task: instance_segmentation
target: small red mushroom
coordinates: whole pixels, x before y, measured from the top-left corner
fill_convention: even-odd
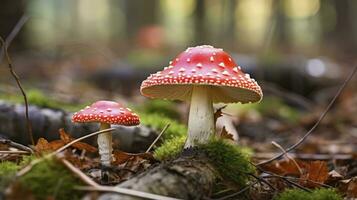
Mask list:
[[[184,147],[190,147],[200,143],[206,143],[210,137],[214,134],[215,129],[213,113],[213,103],[234,103],[238,102],[245,103],[256,102],[261,100],[263,96],[261,88],[253,78],[248,74],[243,73],[240,67],[234,61],[229,54],[220,49],[207,45],[191,47],[180,54],[172,61],[163,70],[151,75],[141,83],[141,93],[145,96],[152,98],[161,98],[165,99],[189,101],[191,102],[188,126],[188,138]]]
[[[134,113],[128,108],[123,107],[122,105],[116,102],[110,101],[98,101],[89,106],[88,106],[78,112],[74,113],[72,117],[72,122],[86,123],[87,122],[100,122],[100,130],[108,129],[113,124],[128,126],[134,126],[139,124],[140,122],[138,115]],[[112,159],[112,135],[110,131],[105,133],[99,134],[97,139],[100,157],[102,166],[110,166]]]

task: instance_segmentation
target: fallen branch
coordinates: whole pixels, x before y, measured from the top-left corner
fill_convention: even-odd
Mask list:
[[[296,143],[285,150],[287,152],[289,152],[295,149],[303,143],[313,131],[317,128],[320,123],[324,118],[335,102],[349,82],[353,77],[357,70],[357,64],[352,70],[350,74],[340,87],[338,91],[334,97],[328,105],[324,111],[320,116],[318,120],[310,130]],[[262,165],[267,164],[273,161],[281,158],[285,153],[283,152],[266,161],[261,162],[257,164],[257,166],[261,166]]]
[[[31,154],[27,151],[0,151],[0,154]]]
[[[217,177],[217,173],[214,168],[209,162],[207,157],[203,152],[198,152],[193,155],[182,155],[178,159],[168,162],[164,162],[141,173],[136,175],[128,180],[123,182],[116,186],[116,188],[124,188],[174,197],[181,199],[204,199],[205,196],[208,196]],[[104,200],[118,199],[125,200],[136,200],[139,198],[132,197],[125,195],[115,194],[110,191],[102,195],[97,199]],[[143,197],[138,199],[144,199]]]
[[[14,142],[8,139],[0,139],[0,143],[3,144],[10,145],[8,146],[14,147],[21,150],[26,151],[30,153],[33,153],[33,150],[29,147],[26,146],[19,143]]]

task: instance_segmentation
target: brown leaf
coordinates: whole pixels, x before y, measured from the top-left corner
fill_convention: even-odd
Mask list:
[[[220,136],[222,139],[226,139],[234,141],[233,135],[227,132],[226,128],[224,126],[221,132]]]
[[[54,151],[65,145],[65,143],[61,140],[56,140],[49,142],[45,139],[43,138],[39,138],[37,143],[35,147],[35,150],[38,152],[43,152]]]
[[[300,169],[303,169],[305,165],[305,162],[295,159],[295,160],[298,165],[298,166],[291,160],[284,160],[277,162],[276,162],[263,166],[264,169],[268,171],[272,172],[279,175],[285,176],[289,176],[300,177],[301,174],[299,169],[298,167],[299,165]]]
[[[227,105],[225,105],[221,107],[216,110],[214,114],[214,124],[216,124],[218,118],[222,116],[223,114],[222,110],[225,108],[226,108]]]
[[[139,158],[151,161],[152,161],[156,160],[154,159],[152,153],[136,153],[138,154],[129,153],[117,150],[114,150],[113,154],[114,158],[113,164],[120,165],[118,164],[122,164],[130,160],[130,159],[137,158],[135,157]]]
[[[357,177],[353,177],[355,178],[352,178],[350,182],[348,183],[347,192],[347,197],[353,198],[357,198]]]
[[[71,146],[77,149],[82,150],[86,150],[88,152],[93,152],[91,153],[97,152],[97,148],[94,147],[86,143],[82,142],[77,142],[71,145]],[[65,142],[66,144],[74,140],[70,135],[65,132],[63,128],[59,130],[59,132],[61,140]]]
[[[320,186],[318,183],[325,183],[329,176],[328,169],[326,162],[322,161],[311,161],[313,162],[309,162],[304,168],[304,173],[301,177],[300,184],[306,187],[308,187],[312,188]]]

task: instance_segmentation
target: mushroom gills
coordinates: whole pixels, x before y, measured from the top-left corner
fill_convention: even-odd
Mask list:
[[[192,88],[191,101],[189,117],[188,124],[188,137],[185,144],[185,148],[193,147],[199,144],[204,144],[208,142],[210,138],[214,135],[215,131],[214,116],[212,99],[211,94],[211,86],[203,86],[193,85]]]

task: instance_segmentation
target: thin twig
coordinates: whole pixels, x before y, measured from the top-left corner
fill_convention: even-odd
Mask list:
[[[224,200],[229,199],[241,194],[246,191],[252,187],[256,184],[260,182],[258,181],[256,181],[252,183],[243,188],[237,192],[236,192],[232,194],[227,195],[223,197],[215,199],[213,200]]]
[[[117,193],[139,197],[158,200],[178,200],[178,199],[154,194],[150,193],[133,190],[129,189],[116,187],[102,186],[97,183],[90,178],[79,169],[77,168],[71,163],[65,159],[61,159],[62,163],[72,172],[85,183],[91,186],[89,187],[87,186],[77,187],[77,189],[84,190],[91,188],[90,190],[99,191],[117,192]]]
[[[7,45],[6,47],[8,48],[10,44],[16,36],[20,31],[24,25],[29,19],[30,17],[26,15],[23,15],[19,20],[15,26],[5,40]],[[4,54],[4,50],[1,50],[0,55],[0,62],[1,64]]]
[[[88,186],[80,186],[75,188],[79,190],[92,191],[93,191],[112,192],[139,197],[146,199],[157,200],[181,200],[181,199],[164,196],[150,193],[139,191],[134,190],[125,188],[115,187],[105,186],[99,185],[98,187]]]
[[[289,180],[287,177],[276,174],[275,173],[264,170],[263,168],[258,165],[254,164],[255,163],[250,162],[251,165],[255,166],[258,170],[262,172],[270,175],[273,176],[280,178],[286,182],[305,191],[310,192],[311,192],[311,190],[300,185],[299,184]]]
[[[349,160],[353,159],[353,155],[351,154],[318,154],[300,153],[289,153],[289,156],[295,158],[305,160]],[[275,153],[271,153],[267,152],[268,153],[257,153],[253,155],[253,158],[258,159],[267,159],[272,157],[276,154]]]
[[[274,141],[270,142],[276,147],[280,149],[284,154],[286,157],[287,158],[292,161],[297,168],[301,176],[303,173],[303,172],[301,168],[298,164],[295,159],[290,156],[288,152],[286,152],[284,148],[281,145]]]
[[[71,171],[79,178],[85,183],[88,185],[95,187],[99,186],[99,184],[98,184],[90,178],[79,169],[72,165],[73,164],[68,161],[69,160],[64,159],[60,159],[65,166]]]
[[[153,147],[163,134],[168,128],[169,128],[170,124],[167,124],[163,129],[161,132],[152,143],[148,148],[146,151],[147,154]]]
[[[33,166],[41,162],[46,159],[48,159],[64,150],[75,143],[87,138],[90,137],[106,132],[112,131],[116,129],[114,128],[108,128],[110,129],[105,129],[100,131],[94,132],[90,134],[84,136],[74,140],[68,143],[62,147],[55,151],[40,158],[32,161],[26,166],[18,172],[17,172],[16,176],[21,176],[25,174],[32,169]]]
[[[278,191],[278,189],[276,188],[271,184],[263,178],[260,177],[253,174],[248,174],[253,177],[259,181],[260,181],[264,183],[269,186],[269,187],[275,191]]]
[[[353,77],[357,70],[357,64],[352,70],[348,77],[347,78],[340,87],[333,99],[331,101],[326,108],[312,128],[296,143],[285,150],[287,152],[289,152],[293,150],[303,143],[308,137],[317,127],[324,118],[335,102],[338,97],[339,97],[343,90]],[[266,164],[271,162],[280,158],[285,154],[283,153],[281,153],[266,161],[261,162],[257,164],[258,166]]]
[[[8,146],[14,147],[21,150],[28,151],[29,153],[33,153],[33,150],[29,147],[26,146],[19,143],[14,142],[8,139],[0,139],[0,143],[3,144],[10,145]]]
[[[23,88],[18,76],[14,70],[13,69],[12,62],[8,53],[7,48],[7,44],[1,36],[0,35],[0,40],[2,44],[5,54],[6,59],[8,64],[8,69],[9,67],[10,72],[16,81],[17,85],[19,88],[21,92],[24,99],[25,105],[25,112],[27,128],[29,137],[31,141],[32,145],[36,145],[35,144],[32,132],[32,126],[29,117],[28,107],[28,102],[26,94]]]
[[[0,154],[30,154],[30,152],[26,151],[0,151]]]

